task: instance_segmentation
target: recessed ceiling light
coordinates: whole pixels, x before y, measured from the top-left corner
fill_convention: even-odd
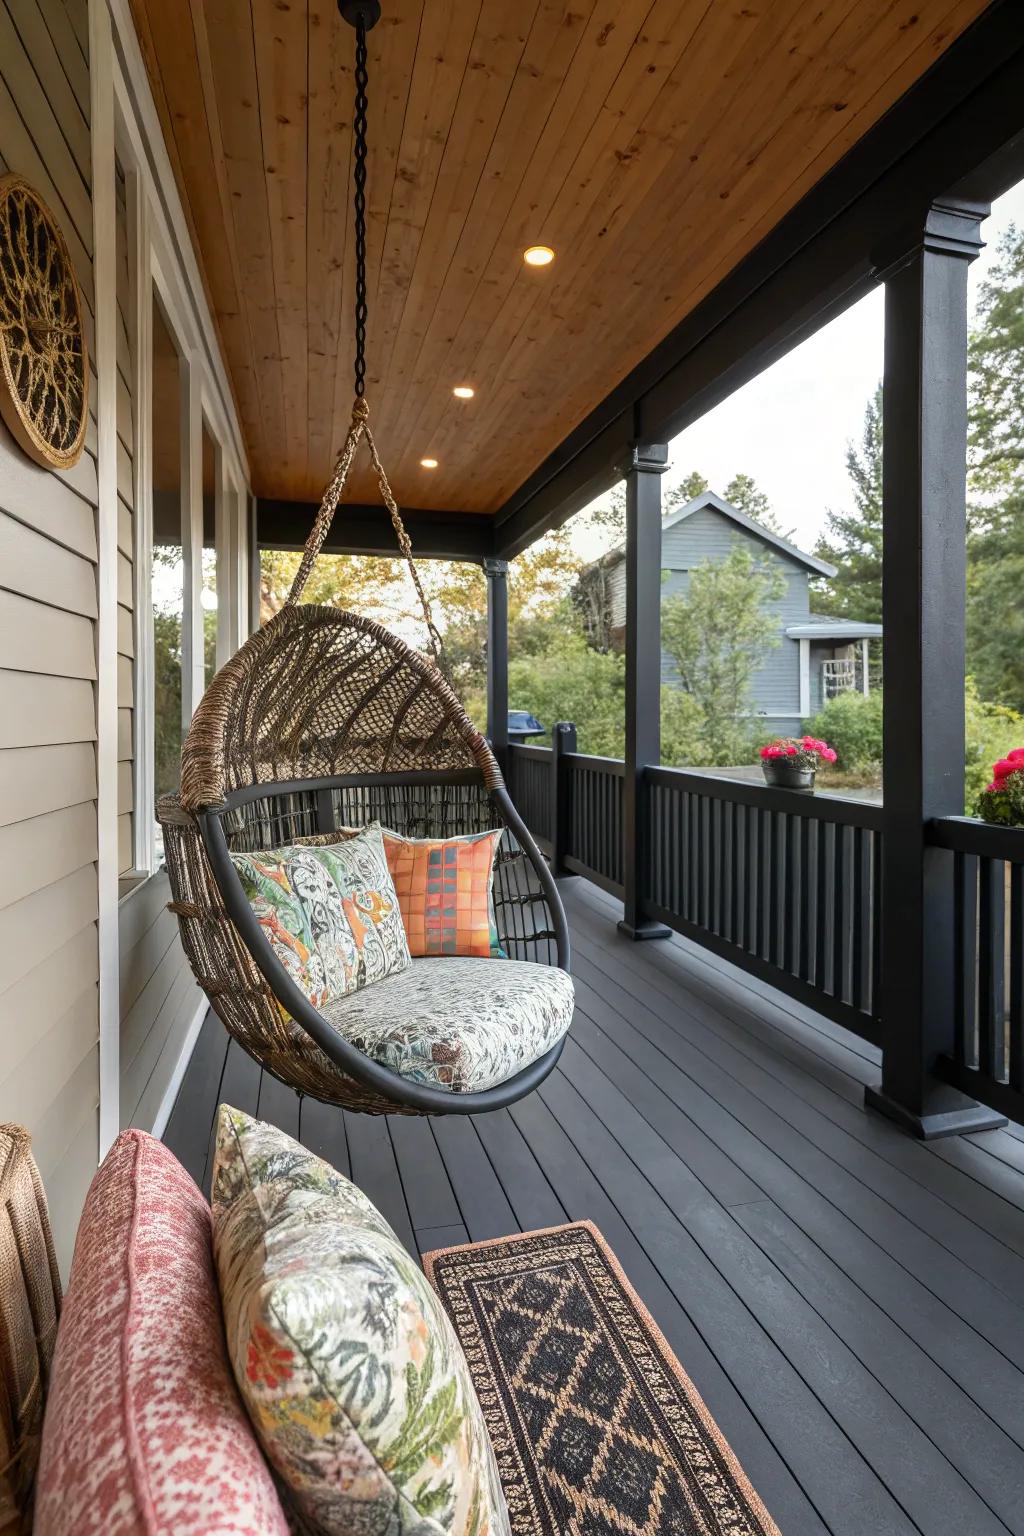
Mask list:
[[[420,460],[421,466],[427,469],[433,469],[439,466],[436,458],[430,457],[425,457]]]
[[[555,253],[552,248],[541,245],[528,247],[523,254],[524,260],[526,264],[537,267],[545,266],[553,262]]]
[[[473,398],[475,393],[474,388],[468,385],[459,385],[454,387],[452,392],[455,397],[460,399],[467,400]]]

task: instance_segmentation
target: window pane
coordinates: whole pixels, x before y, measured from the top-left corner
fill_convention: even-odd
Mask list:
[[[202,577],[202,601],[204,636],[204,671],[205,685],[209,684],[217,669],[218,571],[218,559],[216,541],[216,456],[214,443],[204,421],[202,436],[203,530]]]
[[[158,303],[153,304],[153,536],[152,591],[154,659],[154,785],[156,798],[178,789],[182,730],[182,640],[184,601],[184,568],[182,538],[180,393],[180,364],[177,349]],[[162,862],[161,843],[157,836],[158,862]]]

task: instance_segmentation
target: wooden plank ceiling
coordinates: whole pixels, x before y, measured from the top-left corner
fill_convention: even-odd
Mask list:
[[[369,279],[369,396],[379,444],[400,501],[427,508],[495,510],[587,413],[811,188],[983,9],[980,0],[544,0],[383,0],[384,17],[370,36]],[[258,495],[318,500],[350,410],[353,264],[349,201],[353,34],[327,0],[132,0],[135,20],[229,364]],[[544,270],[525,268],[521,251],[534,242],[553,246],[557,260]],[[364,462],[352,484],[351,499],[372,499],[372,479]],[[465,382],[477,392],[466,404],[450,392]]]

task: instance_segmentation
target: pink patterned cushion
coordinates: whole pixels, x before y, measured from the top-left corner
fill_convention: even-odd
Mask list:
[[[139,1131],[125,1131],[116,1141],[93,1181],[82,1216],[57,1344],[45,1421],[34,1536],[274,1536],[287,1536],[288,1524],[236,1391],[227,1358],[212,1256],[210,1209],[188,1174],[162,1144]]]

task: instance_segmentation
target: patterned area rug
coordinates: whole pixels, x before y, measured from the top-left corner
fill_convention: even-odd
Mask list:
[[[424,1256],[424,1266],[454,1324],[466,1354],[496,1454],[515,1536],[780,1536],[694,1388],[595,1226],[582,1222],[499,1240],[438,1251]]]

